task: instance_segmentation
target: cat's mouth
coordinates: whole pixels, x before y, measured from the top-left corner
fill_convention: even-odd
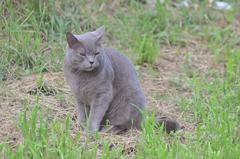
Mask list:
[[[89,67],[84,70],[86,71],[90,71],[94,70],[94,67],[92,66]]]

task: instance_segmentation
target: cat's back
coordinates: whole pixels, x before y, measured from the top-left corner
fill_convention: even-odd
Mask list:
[[[118,115],[117,115],[113,113],[113,118],[117,118],[118,120],[122,119],[122,114],[132,116],[133,114],[137,115],[133,118],[139,118],[137,111],[133,108],[131,104],[132,104],[140,108],[144,107],[146,103],[146,98],[140,84],[140,82],[138,78],[137,73],[131,61],[124,55],[119,52],[115,49],[111,48],[105,48],[105,52],[109,59],[111,63],[114,73],[113,89],[114,97],[112,104],[111,102],[110,110],[114,109],[116,107],[120,107],[123,109],[118,109]],[[120,105],[118,104],[121,103]]]
[[[132,63],[126,56],[115,49],[113,48],[104,48],[104,52],[107,54],[108,58],[109,58],[114,70],[121,74],[124,73],[128,73],[126,74],[125,74],[126,76],[129,72],[130,73],[136,74],[136,72]]]
[[[115,79],[118,84],[122,83],[122,84],[130,86],[128,85],[130,85],[137,88],[139,87],[140,89],[140,83],[138,79],[137,74],[131,61],[124,55],[115,49],[113,48],[104,48],[104,51],[110,60],[111,63],[113,68],[114,72]]]

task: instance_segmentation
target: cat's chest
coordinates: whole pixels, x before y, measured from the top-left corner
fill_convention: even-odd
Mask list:
[[[97,79],[80,80],[78,80],[78,86],[77,90],[78,98],[80,98],[80,100],[86,104],[90,104],[95,99],[98,94],[103,94],[109,91],[109,81],[101,78],[95,78]]]
[[[98,86],[100,86],[102,82],[99,80],[100,81],[96,80],[84,80],[82,81],[78,81],[78,86],[79,84],[78,91],[83,95],[90,94],[95,92],[98,88]]]

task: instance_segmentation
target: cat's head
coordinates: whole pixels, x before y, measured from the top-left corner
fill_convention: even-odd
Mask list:
[[[68,45],[67,50],[68,55],[72,66],[76,69],[82,71],[91,71],[99,67],[103,59],[103,55],[102,48],[100,42],[103,36],[105,31],[104,27],[101,27],[96,30],[92,32],[88,32],[84,34],[78,35],[73,35],[72,33],[68,32],[66,35]]]

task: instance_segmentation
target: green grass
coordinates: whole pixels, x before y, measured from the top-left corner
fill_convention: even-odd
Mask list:
[[[157,58],[161,58],[162,48],[185,49],[190,49],[186,54],[183,62],[182,71],[183,76],[177,75],[174,88],[181,87],[181,82],[187,85],[190,92],[192,93],[190,97],[184,97],[180,95],[166,95],[167,100],[171,100],[184,115],[184,119],[191,123],[195,123],[195,130],[185,132],[185,142],[181,142],[181,134],[167,135],[161,131],[154,129],[155,118],[150,115],[146,115],[146,124],[137,142],[135,158],[226,158],[237,159],[240,155],[240,137],[239,133],[240,117],[240,48],[239,27],[236,23],[238,14],[237,1],[230,1],[234,8],[229,12],[219,11],[206,7],[206,0],[196,8],[175,8],[170,5],[170,1],[164,4],[157,3],[155,10],[148,8],[137,0],[126,0],[113,2],[106,0],[93,2],[81,0],[71,0],[67,2],[61,0],[30,1],[32,0],[16,1],[7,0],[0,2],[0,26],[1,30],[0,35],[0,84],[6,85],[5,81],[19,78],[26,75],[41,74],[48,72],[61,72],[62,68],[65,45],[65,34],[67,30],[76,33],[80,33],[92,30],[102,25],[106,27],[105,43],[109,46],[116,47],[131,58],[137,64],[150,63],[147,67],[155,66]],[[20,113],[16,124],[24,139],[16,148],[4,141],[0,141],[0,156],[6,158],[96,158],[101,148],[101,158],[129,158],[123,153],[124,147],[120,145],[110,150],[111,141],[101,139],[99,133],[86,138],[80,132],[72,136],[71,131],[70,116],[68,116],[63,123],[57,119],[49,120],[46,114],[47,110],[41,109],[40,101],[34,104],[24,103],[24,111]],[[213,66],[205,72],[197,71],[192,67],[197,50],[192,44],[193,40],[212,56]],[[53,89],[44,83],[39,76],[38,87],[33,94],[40,98],[42,89],[48,91]],[[223,26],[220,25],[222,19],[227,23]],[[157,95],[163,99],[165,95]],[[91,144],[93,139],[96,144]]]
[[[96,143],[93,147],[88,146],[90,141],[87,138],[84,143],[79,142],[81,135],[80,133],[77,133],[75,137],[71,137],[70,124],[70,117],[67,117],[64,123],[60,123],[59,121],[54,121],[50,126],[48,119],[40,112],[40,107],[37,103],[33,108],[29,115],[26,110],[21,114],[19,116],[19,129],[21,130],[24,140],[24,141],[16,150],[12,150],[9,146],[5,146],[1,145],[0,150],[4,157],[5,158],[63,158],[95,158],[97,154],[97,149],[100,144]],[[110,154],[109,149],[105,148],[110,146],[108,142],[102,142],[104,156],[112,158],[116,158],[116,157],[121,155],[121,149],[117,148],[112,150]],[[93,137],[98,141],[97,135]]]

